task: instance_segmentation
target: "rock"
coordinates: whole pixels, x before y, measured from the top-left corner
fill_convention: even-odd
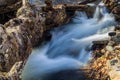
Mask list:
[[[13,4],[16,2],[20,1],[18,0],[0,0],[0,6],[5,6]]]
[[[101,52],[103,54],[107,51],[104,49],[102,49]]]
[[[117,45],[115,48],[115,52],[117,56],[117,57],[120,61],[120,49]]]
[[[45,36],[44,35],[45,32],[48,31],[53,28],[63,24],[66,23],[67,19],[68,19],[66,14],[65,9],[64,7],[60,7],[52,8],[55,10],[48,10],[47,12],[43,11],[42,10],[42,9],[35,6],[31,6],[29,3],[25,3],[28,1],[24,0],[23,6],[19,9],[17,13],[17,17],[10,20],[3,25],[0,25],[0,75],[2,79],[2,80],[7,79],[8,79],[9,76],[12,80],[16,80],[16,77],[19,79],[18,77],[20,77],[21,74],[17,74],[20,72],[15,70],[18,67],[15,67],[17,63],[21,62],[25,63],[32,50],[32,48],[37,46],[43,40]],[[47,21],[50,21],[51,19],[52,21],[51,25],[46,24]],[[16,73],[18,76],[14,76]],[[3,76],[3,73],[7,73],[5,74]],[[22,66],[24,66],[23,63]],[[6,74],[10,73],[9,74],[9,75]],[[53,19],[54,17],[54,21]],[[44,15],[46,16],[43,16]]]
[[[56,73],[51,74],[51,76],[44,80],[49,80],[47,79],[52,80],[86,80],[89,78],[85,77],[89,74],[86,73],[90,70],[84,69],[77,69],[79,70],[75,69],[77,70],[66,70],[60,71]],[[91,79],[89,79],[89,80],[90,80]]]
[[[38,9],[38,7],[34,6],[32,6],[28,3],[24,3],[22,7],[18,10],[16,18],[12,19],[3,25],[0,25],[0,66],[1,75],[2,77],[0,79],[3,80],[10,78],[10,79],[15,80],[19,80],[20,75],[24,65],[28,57],[31,52],[33,47],[35,47],[41,42],[42,42],[44,35],[44,33],[56,27],[65,23],[68,21],[68,15],[66,11],[71,9],[74,10],[73,12],[76,10],[81,10],[86,9],[86,5],[76,5],[71,6],[65,5],[58,5],[53,7],[52,4],[51,6],[51,0],[49,0],[50,2],[46,2],[47,7],[42,7]],[[108,75],[108,68],[106,68],[107,59],[106,58],[107,56],[110,60],[111,59],[115,57],[115,54],[113,54],[109,53],[109,51],[111,51],[115,48],[112,47],[113,44],[109,44],[107,43],[110,42],[107,40],[103,40],[105,41],[93,41],[94,47],[96,49],[101,51],[96,51],[102,53],[102,56],[100,53],[100,56],[96,58],[96,60],[90,65],[90,69],[92,70],[88,71],[91,73],[89,79],[90,80],[107,79]],[[110,6],[111,5],[110,10],[113,10],[114,14],[118,16],[118,14],[114,11],[118,9],[119,8],[113,8],[116,7],[116,3],[113,7],[110,2]],[[106,48],[108,50],[108,55],[104,56],[104,53],[107,53],[106,49],[102,50],[107,44],[109,45]],[[118,43],[119,41],[119,34],[116,34],[114,42],[117,38]],[[106,1],[106,6],[107,4],[109,7],[109,5]],[[72,79],[69,77],[67,77],[67,79]],[[65,73],[66,74],[70,73],[69,72]],[[94,0],[90,0],[90,2],[92,1]],[[26,2],[26,0],[23,1]],[[88,5],[87,8],[89,7]],[[64,73],[59,73],[62,74]],[[70,76],[72,75],[71,73]],[[16,75],[17,75],[19,76],[15,76]],[[79,76],[78,77],[80,80]],[[15,78],[17,77],[17,79]]]
[[[104,40],[102,41],[93,41],[92,44],[93,42],[92,49],[92,50],[101,49],[108,44],[108,40]]]
[[[105,40],[101,41],[94,41],[91,43],[96,44],[105,44],[105,46],[108,42],[108,40]]]
[[[115,48],[114,46],[115,50],[120,50],[120,46],[115,46]]]
[[[90,76],[90,79],[93,80],[100,80],[98,79],[107,80],[108,78],[108,73],[107,69],[108,71],[106,63],[107,61],[108,60],[104,57],[102,56],[97,58],[91,63],[90,68],[90,73],[89,71]]]
[[[107,47],[108,51],[113,48],[113,47],[115,44],[115,42],[111,39],[107,45],[106,44],[106,49]]]
[[[119,18],[120,14],[120,9],[119,11],[120,5],[118,0],[104,0],[104,3],[107,8],[108,8],[109,12],[114,14],[116,21],[120,22],[118,21],[120,21],[120,16]]]
[[[84,0],[79,3],[80,4],[85,4],[97,1],[99,0]]]
[[[116,43],[118,44],[120,41],[120,33],[117,33],[116,36],[112,37],[112,40]]]
[[[0,14],[3,14],[10,12],[15,11],[21,7],[22,3],[22,1],[21,0],[19,1],[20,0],[16,1],[16,3],[10,5],[4,6],[2,7],[1,5],[0,10]],[[1,16],[2,15],[0,15],[0,16]],[[10,17],[10,16],[9,15],[9,17]]]
[[[110,52],[113,51],[113,46],[112,48],[113,44],[109,42],[107,46],[106,45],[106,50]]]
[[[111,37],[115,36],[116,34],[116,32],[110,32],[107,34]]]
[[[120,25],[116,25],[115,27],[115,31],[118,32],[120,32]]]

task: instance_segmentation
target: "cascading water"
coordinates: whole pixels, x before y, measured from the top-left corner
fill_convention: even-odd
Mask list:
[[[90,61],[92,57],[90,53],[92,51],[86,51],[86,48],[89,48],[91,44],[92,41],[97,40],[101,40],[108,39],[109,37],[107,34],[108,32],[113,30],[113,28],[111,26],[115,24],[114,17],[110,14],[107,13],[103,14],[102,14],[102,18],[99,19],[99,15],[96,16],[96,17],[89,19],[87,17],[85,13],[83,12],[76,12],[76,15],[69,24],[63,26],[52,31],[52,37],[51,41],[36,49],[34,49],[27,62],[24,68],[22,76],[23,80],[42,80],[50,74],[65,70],[70,70],[79,69],[87,65],[89,61]],[[100,14],[101,12],[98,10],[96,10],[95,14]],[[49,80],[48,78],[47,80]]]

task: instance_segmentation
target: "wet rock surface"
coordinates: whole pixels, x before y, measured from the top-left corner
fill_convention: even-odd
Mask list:
[[[96,80],[119,80],[120,73],[120,69],[119,68],[120,64],[119,62],[120,60],[119,55],[120,51],[119,51],[120,49],[119,42],[120,44],[119,40],[119,36],[118,38],[119,32],[120,31],[116,31],[116,33],[115,33],[116,35],[113,35],[113,33],[108,33],[112,35],[110,40],[109,40],[107,44],[105,43],[104,42],[104,46],[101,47],[97,47],[99,44],[94,42],[95,45],[96,43],[95,47],[96,45],[97,48],[94,49],[93,52],[93,59],[91,63],[90,64],[90,73],[89,78]]]
[[[68,21],[68,16],[66,13],[65,6],[63,5],[57,5],[53,7],[51,4],[51,2],[46,2],[46,6],[41,7],[31,6],[28,2],[28,0],[23,1],[23,6],[17,11],[16,18],[14,18],[5,23],[4,25],[0,25],[0,77],[1,75],[0,79],[3,80],[9,79],[16,80],[21,80],[21,71],[23,68],[24,64],[26,61],[31,52],[33,47],[35,47],[40,43],[41,43],[45,36],[44,34],[45,32],[50,30],[57,26],[64,24]]]
[[[113,13],[115,17],[116,21],[120,22],[118,21],[120,21],[120,16],[119,18],[120,14],[120,8],[119,10],[120,6],[119,2],[120,2],[119,0],[104,0],[104,3],[107,8],[108,8],[109,12]]]
[[[83,69],[85,70],[68,70],[62,71],[52,74],[51,73],[51,77],[50,75],[47,79],[44,80],[67,80],[65,79],[70,80],[87,80],[87,76],[86,78],[87,74],[84,72],[88,70]]]
[[[0,6],[4,6],[13,4],[18,1],[20,0],[0,0]]]
[[[81,9],[81,10],[86,9],[86,5],[83,5],[81,8],[81,5],[75,5],[71,6],[67,5],[57,5],[53,7],[51,4],[51,2],[46,2],[47,6],[45,7],[40,7],[32,6],[28,4],[27,6],[24,6],[17,11],[17,18],[12,19],[4,24],[5,25],[0,25],[0,80],[21,80],[21,72],[27,59],[31,52],[33,47],[37,46],[38,44],[42,42],[44,36],[43,36],[45,32],[50,30],[57,26],[64,24],[67,22],[69,17],[74,15],[66,14],[66,9],[73,9],[72,11],[78,10]],[[91,62],[89,71],[85,73],[89,73],[91,75],[88,75],[86,80],[105,80],[107,79],[118,80],[120,75],[119,72],[119,61],[120,57],[119,52],[120,49],[118,43],[119,45],[120,39],[119,26],[117,26],[115,32],[116,30],[116,35],[111,38],[111,40],[107,41],[94,41],[94,53],[93,51],[94,60]],[[104,2],[106,6],[107,7],[108,7],[110,12],[112,12],[115,16],[116,19],[119,23],[119,4],[113,0],[105,0]],[[77,72],[71,71],[60,72],[56,74],[54,74],[58,77],[61,77],[58,75],[63,75],[62,80],[66,79],[65,78],[73,80],[74,79],[68,77],[73,75],[74,77],[79,76],[76,78],[81,79],[79,72],[83,70],[81,70]],[[89,1],[79,4],[89,3]],[[90,2],[94,1],[96,0],[90,0]],[[64,76],[68,74],[70,76]],[[117,74],[112,74],[114,72]],[[89,7],[88,5],[87,8]],[[35,35],[38,34],[40,35]],[[55,79],[50,79],[53,80]]]
[[[0,25],[0,68],[1,78],[2,80],[6,80],[7,78],[12,77],[9,79],[16,80],[20,80],[21,68],[20,66],[23,66],[23,63],[25,63],[32,50],[32,48],[38,45],[44,38],[43,33],[48,30],[49,30],[58,25],[60,25],[64,23],[66,19],[65,11],[62,7],[54,9],[53,8],[54,12],[46,8],[46,11],[48,12],[43,13],[41,8],[38,8],[25,3],[17,12],[17,18],[12,19],[7,22],[3,25]],[[52,21],[52,25],[46,24],[47,20],[50,21],[52,17],[53,20],[53,17],[51,16],[55,16],[54,19],[54,21]],[[19,72],[20,74],[18,74]],[[46,16],[43,16],[44,15]],[[39,35],[36,35],[37,34]]]

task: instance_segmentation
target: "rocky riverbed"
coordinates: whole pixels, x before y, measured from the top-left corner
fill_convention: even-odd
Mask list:
[[[26,5],[19,9],[17,13],[17,18],[12,19],[4,24],[5,25],[0,25],[0,73],[0,80],[21,80],[21,73],[25,63],[28,57],[31,52],[32,48],[38,44],[40,41],[41,43],[44,36],[50,37],[49,36],[49,34],[45,35],[47,34],[43,35],[43,34],[55,27],[60,25],[64,24],[69,21],[70,18],[74,15],[74,11],[76,10],[83,11],[85,10],[87,13],[91,12],[91,13],[87,15],[90,15],[90,17],[93,11],[89,10],[92,8],[90,6],[86,5],[89,1],[84,0],[86,1],[82,3],[80,3],[80,2],[73,5],[72,6],[71,1],[69,5],[64,4],[55,6],[54,7],[48,2],[47,6],[40,7],[33,5]],[[106,7],[107,7],[110,13],[113,13],[118,24],[115,28],[114,32],[109,34],[110,35],[110,39],[106,41],[93,41],[94,45],[93,54],[92,52],[94,59],[89,63],[91,64],[87,67],[87,71],[85,72],[89,75],[85,76],[87,79],[88,80],[104,80],[108,79],[115,80],[119,80],[120,78],[120,44],[119,46],[120,40],[120,28],[119,23],[120,19],[119,14],[120,13],[119,9],[120,5],[119,6],[119,1],[111,0],[104,0],[104,3]],[[54,4],[62,3],[65,1],[60,2],[58,1]],[[65,74],[70,73],[67,70]],[[61,74],[65,73],[63,72],[65,71],[61,72],[59,73]],[[96,1],[97,0],[92,0],[92,2]],[[41,35],[36,35],[36,34],[40,34]],[[75,73],[73,71],[70,71],[71,72]],[[85,3],[84,5],[82,4]],[[53,19],[54,17],[54,21]]]
[[[97,80],[107,80],[105,79],[110,80],[119,80],[120,76],[120,46],[119,42],[120,44],[119,37],[120,39],[119,35],[120,35],[119,31],[120,33],[119,29],[114,32],[109,33],[110,38],[111,37],[109,41],[108,39],[107,45],[105,41],[97,41],[97,43],[94,42],[94,46],[97,46],[95,47],[94,48],[93,53],[93,57],[94,57],[91,63],[90,64],[90,77],[92,77],[92,79]]]

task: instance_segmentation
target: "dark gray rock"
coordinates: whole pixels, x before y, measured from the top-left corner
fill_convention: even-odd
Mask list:
[[[0,0],[0,6],[10,5],[13,4],[19,0]]]

